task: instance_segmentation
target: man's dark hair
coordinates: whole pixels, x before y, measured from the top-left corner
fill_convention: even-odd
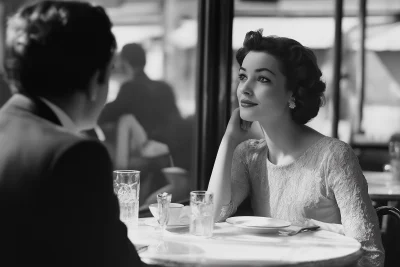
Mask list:
[[[100,73],[99,82],[105,82],[105,71],[113,56],[116,48],[115,38],[111,30],[112,24],[102,7],[82,2],[43,1],[38,3],[27,5],[19,9],[16,14],[9,18],[7,29],[6,52],[5,68],[8,80],[19,92],[34,96],[67,96],[78,90],[85,90],[96,71]]]
[[[144,49],[140,44],[134,43],[130,43],[123,46],[121,53],[121,58],[127,61],[129,65],[133,68],[143,69],[145,67],[146,61],[146,54]]]
[[[246,34],[243,46],[237,51],[236,58],[241,67],[244,58],[251,51],[264,52],[269,54],[279,61],[281,71],[286,78],[286,88],[294,93],[296,107],[291,110],[292,119],[299,124],[305,124],[317,115],[320,107],[324,104],[324,92],[326,87],[325,82],[321,80],[322,73],[317,64],[317,60],[312,50],[302,45],[295,40],[286,37],[270,36],[262,37],[262,30],[251,31]]]

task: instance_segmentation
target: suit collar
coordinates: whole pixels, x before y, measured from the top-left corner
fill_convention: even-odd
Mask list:
[[[72,120],[68,115],[67,113],[66,113],[59,107],[50,101],[44,98],[40,97],[39,99],[50,108],[57,117],[61,123],[62,126],[68,130],[75,133],[78,133],[79,131],[75,124]]]
[[[50,107],[46,105],[43,101],[36,97],[32,97],[21,94],[14,94],[9,101],[5,104],[1,110],[7,112],[28,112],[59,126],[63,126],[62,125],[56,114],[52,111]]]

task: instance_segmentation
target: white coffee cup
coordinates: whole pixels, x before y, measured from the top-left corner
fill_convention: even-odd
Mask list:
[[[181,225],[186,224],[187,221],[181,219],[180,217],[182,209],[184,205],[177,203],[170,203],[169,207],[170,211],[169,220],[167,225]],[[158,204],[156,203],[152,204],[150,204],[149,207],[150,211],[155,218],[158,219]]]

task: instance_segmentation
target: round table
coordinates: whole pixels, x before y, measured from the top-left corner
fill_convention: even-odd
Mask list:
[[[363,172],[368,184],[368,191],[370,196],[372,200],[379,201],[400,201],[400,181],[393,179],[391,172],[378,172],[366,171]]]
[[[143,261],[150,264],[162,264],[166,266],[353,266],[362,255],[360,243],[354,239],[335,233],[322,230],[301,233],[293,236],[285,235],[281,233],[265,234],[250,233],[225,222],[215,224],[214,228],[213,237],[209,238],[196,237],[189,234],[188,227],[169,228],[163,235],[153,227],[147,224],[154,224],[154,218],[141,218],[137,229],[129,229],[129,238],[138,248],[148,244],[149,246],[138,253]],[[291,230],[289,226],[286,230]]]

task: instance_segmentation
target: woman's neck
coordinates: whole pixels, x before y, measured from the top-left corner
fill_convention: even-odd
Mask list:
[[[308,128],[303,125],[299,125],[290,119],[286,120],[282,120],[274,122],[260,122],[264,130],[264,135],[268,148],[268,157],[271,163],[277,164],[284,163],[291,160],[295,158],[296,154],[296,151],[301,150],[301,144],[299,144]]]

